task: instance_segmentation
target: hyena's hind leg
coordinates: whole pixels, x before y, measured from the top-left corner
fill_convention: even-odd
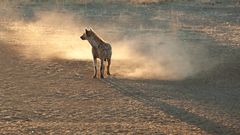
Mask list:
[[[103,78],[104,78],[104,70],[105,68],[104,63],[104,59],[101,59],[100,74],[101,72],[100,77]]]
[[[94,58],[93,60],[94,72],[93,78],[96,78],[97,76],[97,58]]]
[[[107,75],[111,75],[110,72],[111,59],[112,58],[108,59],[107,58],[108,63],[107,68]]]

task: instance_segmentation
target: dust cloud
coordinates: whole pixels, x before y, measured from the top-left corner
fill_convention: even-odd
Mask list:
[[[75,21],[76,14],[67,11],[61,12],[53,10],[49,11],[39,11],[34,11],[34,16],[32,20],[28,21],[20,19],[19,14],[15,12],[9,12],[10,19],[6,17],[0,25],[7,30],[1,31],[1,40],[21,46],[18,51],[29,59],[51,59],[55,58],[71,60],[84,60],[91,59],[91,48],[88,42],[80,40],[79,36],[83,33],[85,28],[89,26],[94,26],[95,31],[101,35],[112,28],[101,28],[82,16],[78,15],[78,22]],[[193,75],[202,70],[201,67],[201,61],[205,55],[205,51],[200,49],[192,48],[177,40],[173,37],[168,36],[164,36],[164,34],[153,34],[149,33],[143,34],[133,34],[127,33],[123,36],[120,34],[116,33],[112,36],[116,36],[118,40],[110,41],[113,47],[113,73],[123,77],[150,79],[175,80],[182,79]]]
[[[176,80],[183,79],[192,76],[201,71],[205,70],[210,67],[204,64],[208,62],[207,58],[207,52],[204,48],[196,47],[191,47],[192,45],[182,42],[178,40],[173,37],[167,37],[162,34],[161,35],[149,34],[144,34],[144,35],[127,38],[115,44],[117,47],[122,46],[122,50],[118,48],[115,53],[119,57],[122,55],[123,58],[125,58],[128,64],[122,64],[122,66],[119,66],[119,73],[127,77],[151,79]]]
[[[40,12],[36,13],[36,20],[31,22],[19,21],[13,21],[6,23],[8,30],[13,32],[11,34],[7,33],[2,38],[9,40],[18,45],[22,46],[19,51],[24,54],[28,58],[34,58],[47,59],[52,58],[75,59],[88,59],[92,57],[89,53],[89,46],[85,42],[81,42],[79,36],[82,31],[80,27],[73,22],[73,15],[68,13],[58,13],[54,11],[49,12]]]

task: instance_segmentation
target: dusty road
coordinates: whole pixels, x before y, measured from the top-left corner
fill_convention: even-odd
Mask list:
[[[208,78],[216,81],[206,80],[206,77],[200,77],[182,81],[137,80],[118,79],[113,77],[102,80],[91,78],[92,70],[92,62],[82,61],[52,60],[51,61],[27,60],[18,55],[14,49],[17,49],[17,45],[11,47],[7,44],[2,42],[0,50],[1,67],[0,104],[0,134],[80,134],[84,133],[88,134],[97,133],[116,133],[163,134],[239,134],[239,101],[237,95],[239,95],[239,90],[238,75],[222,76],[234,79],[230,83],[216,84],[214,83],[222,83],[217,78]],[[227,71],[233,67],[227,69],[221,69]]]
[[[97,79],[93,79],[89,76],[91,73],[92,67],[90,62],[78,61],[30,61],[19,58],[12,49],[7,48],[1,43],[1,90],[1,111],[0,115],[1,117],[0,132],[4,134],[47,134],[54,133],[58,134],[103,133],[156,133],[161,134],[178,133],[185,134],[189,132],[196,133],[207,133],[197,126],[185,122],[180,119],[169,114],[158,108],[148,105],[137,98],[132,98],[137,94],[130,94],[123,92],[128,89],[117,88],[118,84],[107,83],[109,80],[102,81]]]
[[[98,3],[81,3],[68,2],[60,4],[51,1],[41,2],[37,1],[18,3],[2,2],[0,13],[2,17],[0,21],[0,134],[119,134],[195,134],[234,135],[240,134],[240,82],[239,13],[240,9],[238,5],[233,5],[229,2],[219,2],[214,5],[205,3],[201,4],[184,2],[159,5],[154,4],[144,5],[135,5],[118,2]],[[87,45],[79,41],[79,35],[86,23],[96,28],[104,38],[115,43],[114,54],[124,45],[130,49],[140,52],[141,56],[146,56],[147,60],[158,57],[156,62],[161,64],[147,69],[154,72],[154,67],[169,65],[164,68],[174,67],[174,73],[184,73],[196,68],[197,72],[193,74],[184,74],[183,78],[174,80],[166,78],[146,79],[144,75],[139,78],[124,76],[124,71],[133,71],[128,69],[144,66],[141,61],[135,63],[113,60],[112,71],[113,75],[103,80],[91,78],[93,70],[91,61],[71,60],[68,55],[75,59],[82,49],[77,47]],[[54,58],[49,56],[60,55],[63,51],[69,58],[63,57]],[[164,37],[169,37],[170,41],[176,39],[177,42],[167,42]],[[90,48],[85,48],[86,54],[90,54]],[[128,52],[124,50],[118,53],[124,55]],[[144,43],[146,36],[151,38]],[[189,63],[192,68],[187,68]],[[148,71],[151,75],[155,74]]]

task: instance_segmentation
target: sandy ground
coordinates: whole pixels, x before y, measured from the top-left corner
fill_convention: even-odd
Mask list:
[[[0,88],[1,92],[1,111],[0,132],[3,134],[49,134],[53,133],[57,134],[104,133],[138,133],[147,134],[151,133],[164,134],[177,133],[184,134],[188,133],[199,134],[205,134],[206,132],[197,126],[183,121],[179,118],[172,115],[159,108],[147,104],[138,99],[133,98],[137,94],[126,93],[128,89],[118,87],[117,80],[107,79],[103,81],[98,79],[92,79],[90,76],[92,69],[91,62],[77,61],[64,61],[60,60],[46,61],[35,60],[31,61],[20,58],[15,54],[14,50],[8,48],[1,42],[1,84]]]
[[[153,25],[169,26],[167,27],[161,27],[166,35],[171,31],[176,31],[175,35],[182,40],[199,44],[203,44],[213,60],[217,58],[218,61],[216,66],[180,80],[148,79],[144,79],[124,77],[119,74],[119,69],[125,69],[130,66],[128,62],[119,63],[119,61],[113,61],[112,70],[113,76],[102,79],[92,79],[91,77],[93,70],[91,61],[54,59],[49,60],[33,59],[27,59],[23,54],[19,53],[23,46],[13,42],[0,41],[0,134],[109,134],[184,134],[199,134],[234,135],[240,134],[240,73],[239,22],[236,21],[239,16],[236,14],[226,15],[228,22],[221,12],[223,8],[230,11],[234,8],[228,8],[221,5],[213,10],[211,4],[203,6],[199,9],[194,5],[187,8],[185,4],[173,5],[162,6],[159,10],[160,14],[151,19],[162,22]],[[144,28],[136,32],[147,31],[154,32],[153,29]],[[169,15],[177,17],[168,18]],[[234,10],[239,11],[238,6]],[[157,7],[151,5],[153,9]],[[201,9],[201,12],[195,11]],[[228,11],[229,14],[234,12]],[[196,48],[200,46],[192,46]],[[148,10],[143,7],[139,7]]]
[[[216,73],[212,72],[212,75],[194,78],[182,81],[172,81],[125,79],[119,79],[112,77],[101,80],[91,78],[92,70],[92,63],[85,61],[54,60],[50,61],[29,60],[19,57],[14,50],[17,46],[10,48],[6,43],[1,43],[1,51],[0,55],[1,63],[1,83],[0,88],[1,92],[0,99],[1,106],[0,119],[0,133],[5,134],[80,134],[84,133],[88,134],[97,133],[114,133],[163,134],[239,134],[239,82],[239,76],[235,74],[223,75],[221,79],[215,78]],[[218,72],[226,72],[230,70],[240,70],[232,65],[229,67],[219,68]],[[233,79],[229,82],[225,81],[226,78]]]

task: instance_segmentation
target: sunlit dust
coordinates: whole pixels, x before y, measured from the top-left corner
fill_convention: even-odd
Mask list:
[[[144,78],[170,80],[183,79],[200,71],[199,65],[201,65],[201,60],[199,63],[199,59],[205,59],[203,58],[198,58],[199,56],[203,57],[207,55],[203,51],[180,46],[181,43],[170,36],[166,36],[160,33],[156,34],[152,33],[138,33],[133,35],[122,30],[116,32],[110,36],[116,38],[112,42],[110,37],[105,39],[111,43],[113,49],[112,64],[113,73],[123,77]],[[94,23],[79,15],[77,16],[79,21],[74,20],[74,13],[68,12],[61,13],[53,11],[43,12],[35,12],[35,21],[14,20],[10,20],[4,24],[0,24],[8,30],[0,33],[2,41],[6,41],[20,46],[18,52],[22,54],[29,59],[56,59],[54,58],[72,60],[85,60],[92,59],[91,47],[88,42],[80,39],[80,35],[82,35],[86,27],[90,26]],[[111,31],[112,27],[107,27],[101,28],[95,25],[94,30],[96,27],[97,34],[104,39],[109,36],[107,31]],[[127,33],[121,36],[121,32]]]
[[[14,31],[12,35],[6,34],[5,37],[6,39],[10,39],[15,43],[24,46],[19,51],[24,54],[28,58],[40,58],[44,59],[53,58],[58,57],[56,58],[71,59],[91,59],[90,47],[87,42],[83,42],[79,37],[81,32],[78,27],[72,22],[71,16],[59,14],[54,12],[52,13],[41,13],[39,16],[39,20],[35,22],[28,23],[21,21],[13,22],[8,26],[9,30]],[[68,22],[63,22],[59,23],[57,18],[61,18],[69,20]],[[55,18],[51,17],[55,14]]]

